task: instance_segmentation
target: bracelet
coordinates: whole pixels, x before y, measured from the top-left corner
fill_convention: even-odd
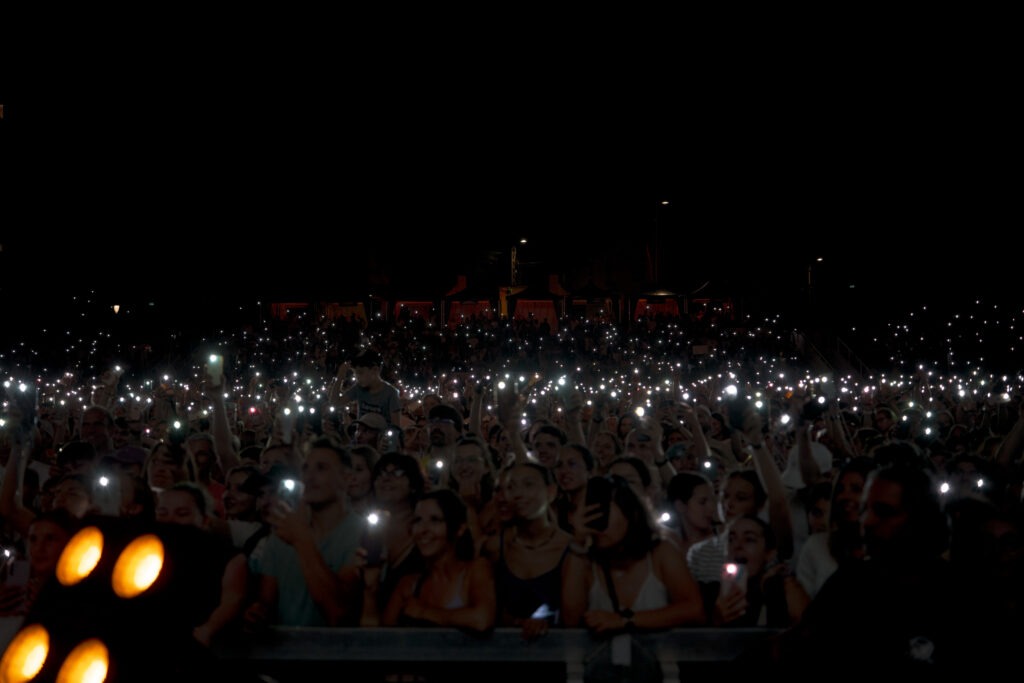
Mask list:
[[[668,463],[668,459],[666,458],[660,461],[655,461],[654,463],[657,467],[661,467],[667,464]]]

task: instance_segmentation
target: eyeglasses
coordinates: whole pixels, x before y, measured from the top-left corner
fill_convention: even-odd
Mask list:
[[[433,425],[445,425],[443,424],[454,426],[455,423],[454,420],[445,418],[432,418],[428,421]]]
[[[452,464],[456,466],[465,464],[476,463],[481,463],[483,462],[482,458],[478,457],[471,456],[469,457],[455,457]]]
[[[378,478],[382,479],[389,478],[396,479],[401,478],[405,476],[404,470],[400,469],[388,469],[384,470],[381,470],[379,474],[378,473]]]

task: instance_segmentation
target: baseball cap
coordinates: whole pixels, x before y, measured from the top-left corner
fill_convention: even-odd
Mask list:
[[[377,431],[383,431],[387,429],[388,425],[386,420],[382,415],[375,413],[366,413],[358,418],[355,422]]]

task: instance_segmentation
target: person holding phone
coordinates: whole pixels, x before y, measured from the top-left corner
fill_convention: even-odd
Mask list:
[[[563,566],[562,585],[562,612],[564,625],[568,627],[584,626],[600,636],[643,630],[655,630],[706,623],[706,618],[698,587],[689,572],[683,554],[677,544],[664,541],[647,505],[624,478],[615,474],[588,481],[589,497],[586,517],[588,544],[585,550],[574,548]]]
[[[267,539],[259,557],[250,562],[252,570],[260,575],[258,600],[245,611],[251,629],[258,629],[268,623],[292,626],[356,625],[358,618],[358,576],[354,564],[362,530],[361,518],[349,512],[347,505],[347,487],[351,474],[351,458],[347,450],[333,437],[320,437],[312,442],[302,467],[301,488],[301,498],[295,507],[278,498],[268,516],[273,532]]]
[[[718,627],[767,627],[784,628],[795,622],[795,610],[789,608],[791,595],[794,606],[802,601],[797,600],[799,589],[795,577],[786,572],[785,565],[778,562],[775,536],[769,524],[756,515],[748,514],[734,519],[729,525],[727,535],[727,551],[719,582],[701,582],[700,587],[710,625]]]

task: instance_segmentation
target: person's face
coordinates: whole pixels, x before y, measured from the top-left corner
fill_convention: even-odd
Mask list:
[[[225,482],[225,488],[222,499],[226,516],[233,519],[246,519],[252,516],[256,511],[257,497],[248,492],[242,490],[241,488],[247,480],[249,475],[243,471],[230,473]]]
[[[360,387],[367,388],[371,386],[379,377],[380,368],[376,366],[368,367],[356,366],[353,370],[356,381]]]
[[[827,532],[829,528],[829,504],[827,499],[818,498],[812,505],[808,511],[808,521],[809,533]]]
[[[887,413],[883,412],[878,412],[874,415],[874,419],[876,427],[880,432],[885,433],[890,430],[894,423]]]
[[[717,502],[710,484],[701,484],[695,488],[689,500],[683,504],[683,516],[687,525],[701,533],[711,533],[716,520]]]
[[[91,505],[91,497],[85,485],[79,481],[67,479],[61,482],[54,488],[53,508],[66,508],[75,518],[81,518],[88,512]]]
[[[750,482],[740,477],[729,477],[726,481],[722,494],[722,516],[725,521],[729,521],[739,516],[757,513],[754,487]]]
[[[158,496],[156,511],[156,522],[189,526],[203,527],[205,523],[203,516],[196,504],[194,497],[188,492],[176,490],[167,490],[161,492]]]
[[[362,423],[356,423],[354,439],[356,444],[367,445],[376,448],[378,444],[380,433],[378,430],[369,427]]]
[[[361,500],[369,495],[372,489],[372,473],[364,456],[363,455],[353,454],[351,458],[352,462],[351,474],[348,482],[347,491],[351,500]]]
[[[646,430],[634,429],[630,434],[627,440],[627,454],[640,458],[648,462],[653,461],[657,446],[650,432]]]
[[[111,447],[112,443],[112,438],[111,429],[108,425],[105,415],[99,411],[93,410],[86,410],[83,415],[82,419],[80,432],[82,440],[90,443],[99,451],[105,451]]]
[[[615,449],[615,445],[610,435],[602,435],[595,440],[594,445],[593,454],[600,465],[602,469],[607,468],[608,464],[618,455]]]
[[[666,438],[666,442],[665,446],[666,450],[673,445],[684,442],[685,437],[681,432],[675,431],[671,431]]]
[[[463,483],[479,482],[485,472],[485,464],[484,455],[475,444],[462,444],[456,447],[456,452],[452,462],[452,473],[458,482]]]
[[[70,538],[69,534],[58,525],[50,521],[42,520],[31,523],[29,530],[27,544],[27,553],[33,575],[44,576],[54,573],[60,555]]]
[[[514,517],[518,519],[533,520],[547,514],[548,506],[554,494],[553,486],[546,485],[541,474],[531,467],[515,467],[509,472],[505,485],[504,494]]]
[[[534,449],[538,462],[549,469],[555,467],[561,447],[561,443],[559,439],[553,435],[545,433],[539,433],[533,440]]]
[[[865,547],[868,556],[875,557],[884,556],[889,549],[900,543],[902,535],[908,524],[909,516],[903,506],[902,495],[902,488],[898,483],[875,479],[866,486],[863,510],[860,517]]]
[[[115,450],[131,443],[132,439],[132,435],[130,429],[127,427],[119,427],[114,430],[112,437],[113,445]]]
[[[441,509],[436,500],[428,499],[416,504],[411,525],[411,532],[413,540],[422,556],[427,559],[439,557],[445,553],[449,546],[447,524]]]
[[[287,466],[289,462],[290,447],[284,446],[265,449],[260,455],[260,465],[264,472],[268,472],[273,465],[278,464]]]
[[[208,473],[212,466],[215,458],[212,443],[204,439],[200,440],[191,441],[187,443],[187,448],[199,472]]]
[[[838,480],[834,494],[834,503],[837,507],[836,513],[838,519],[849,522],[857,521],[860,515],[865,483],[864,477],[859,472],[846,472]]]
[[[384,505],[402,502],[408,499],[410,495],[410,483],[407,474],[400,468],[390,463],[381,470],[373,483],[376,499]]]
[[[328,503],[339,500],[346,490],[351,470],[342,464],[337,453],[330,449],[322,448],[312,448],[307,456],[302,466],[302,480],[304,485],[303,502],[314,505]]]
[[[568,493],[576,492],[583,489],[586,485],[589,474],[586,469],[586,465],[583,458],[576,449],[568,446],[562,446],[554,472],[559,488]]]
[[[504,455],[507,453],[510,447],[510,439],[509,435],[505,429],[501,429],[490,439],[490,444],[499,454]]]
[[[430,440],[431,446],[439,448],[447,447],[455,442],[457,434],[453,420],[446,418],[439,418],[435,417],[428,420]]]
[[[618,419],[617,430],[620,438],[624,438],[635,426],[635,418],[631,415],[625,415]]]
[[[166,446],[160,446],[156,452],[152,455],[148,467],[148,482],[152,490],[157,491],[168,488],[184,478],[181,468],[167,450]]]
[[[733,521],[729,528],[727,542],[727,557],[731,562],[746,563],[748,576],[758,576],[764,569],[768,556],[763,529],[756,521],[745,518],[740,518]]]

